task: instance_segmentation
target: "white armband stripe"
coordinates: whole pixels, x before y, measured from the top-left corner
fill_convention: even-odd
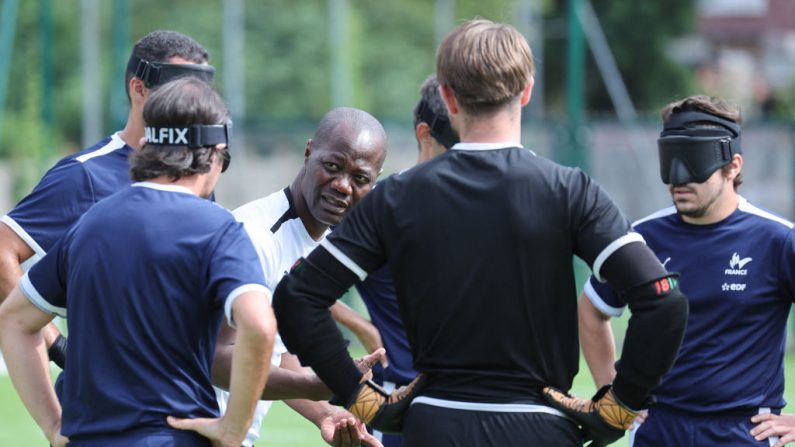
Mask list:
[[[368,275],[366,271],[356,264],[356,263],[340,250],[329,242],[328,239],[324,239],[320,244],[322,246],[335,258],[352,272],[362,281],[364,281]]]
[[[604,263],[612,254],[625,245],[635,242],[641,242],[645,244],[645,241],[639,233],[635,232],[630,232],[625,235],[613,241],[605,248],[599,254],[594,261],[592,269],[594,277],[600,282],[604,282],[604,280],[601,276],[601,268]]]

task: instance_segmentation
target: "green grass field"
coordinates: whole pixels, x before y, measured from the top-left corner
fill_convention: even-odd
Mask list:
[[[262,447],[310,447],[326,445],[320,438],[315,426],[295,413],[284,404],[276,403],[266,418],[262,431],[262,436],[255,446]],[[0,447],[46,446],[46,441],[21,403],[8,377],[4,376],[0,378]],[[788,354],[785,359],[786,385],[785,397],[789,403],[795,403],[795,354]],[[591,396],[595,389],[583,360],[581,364],[584,371],[579,374],[575,380],[573,392],[583,396]],[[621,439],[615,446],[626,446],[626,441]],[[795,411],[795,404],[788,406],[789,411]]]
[[[276,402],[265,419],[260,440],[256,443],[256,447],[321,447],[326,445],[322,440],[316,427],[282,403]],[[8,377],[0,375],[0,447],[17,447],[38,445],[47,446],[46,441],[20,401]],[[790,350],[785,357],[785,398],[790,404],[784,411],[795,412],[795,350]],[[580,359],[580,371],[573,384],[572,393],[589,398],[596,390],[584,360]],[[625,312],[624,316],[613,320],[614,333],[618,339],[617,346],[621,346],[621,339],[625,333],[629,312]],[[360,298],[354,292],[347,302],[359,311],[366,312]],[[577,284],[583,284],[588,272],[581,262],[578,266]],[[351,346],[355,357],[361,356],[364,351],[354,338]],[[626,437],[612,445],[618,447],[627,447]]]

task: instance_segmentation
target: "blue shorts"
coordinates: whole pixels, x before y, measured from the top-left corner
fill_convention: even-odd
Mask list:
[[[172,447],[179,446],[202,447],[211,447],[210,440],[192,431],[177,430],[169,427],[143,427],[126,432],[108,435],[89,436],[79,437],[81,436],[70,437],[69,447]]]
[[[640,427],[631,431],[629,435],[629,447],[694,447],[713,446],[730,447],[773,446],[779,438],[775,437],[757,442],[749,432],[754,426],[750,419],[755,414],[762,411],[753,411],[733,413],[706,413],[702,414],[681,411],[661,405],[650,408],[648,418]]]

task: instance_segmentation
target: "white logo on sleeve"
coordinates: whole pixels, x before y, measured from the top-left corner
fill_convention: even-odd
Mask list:
[[[665,267],[666,267],[666,265],[671,259],[671,257],[667,257],[662,263],[662,266]]]
[[[747,269],[744,268],[748,263],[752,261],[752,257],[747,257],[741,259],[737,252],[734,252],[729,262],[729,268],[725,269],[725,275],[747,276]]]

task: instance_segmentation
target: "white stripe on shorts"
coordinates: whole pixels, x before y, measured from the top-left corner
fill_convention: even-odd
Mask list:
[[[414,399],[410,405],[423,404],[445,408],[474,411],[499,412],[522,413],[546,413],[562,417],[566,417],[563,413],[551,407],[542,405],[526,404],[510,404],[482,403],[455,401],[433,398],[424,396],[421,396]]]

